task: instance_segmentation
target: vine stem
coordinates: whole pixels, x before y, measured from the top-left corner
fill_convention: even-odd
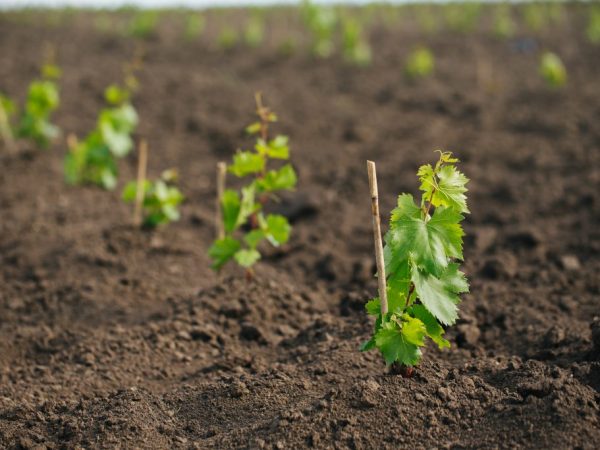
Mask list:
[[[388,307],[386,283],[385,265],[384,260],[380,218],[377,180],[375,163],[371,161],[367,161],[367,167],[371,200],[371,207],[373,227],[375,251],[377,269],[379,297],[380,299],[382,318],[388,313]]]

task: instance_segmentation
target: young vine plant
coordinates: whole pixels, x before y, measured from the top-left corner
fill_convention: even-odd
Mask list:
[[[176,171],[171,169],[163,172],[160,178],[153,180],[143,180],[143,199],[141,204],[144,214],[142,226],[149,228],[153,228],[170,222],[179,220],[180,214],[178,207],[184,200],[184,196],[175,185],[178,177]],[[123,201],[130,203],[135,202],[137,195],[137,181],[131,181],[125,187],[122,194]]]
[[[453,325],[457,320],[460,294],[468,292],[468,283],[465,276],[459,269],[458,261],[463,259],[462,247],[464,234],[461,223],[468,210],[465,193],[468,180],[456,167],[458,160],[449,152],[441,152],[435,167],[429,164],[419,167],[418,176],[420,181],[421,201],[416,204],[411,194],[402,194],[398,196],[397,206],[392,212],[383,252],[387,285],[386,290],[388,311],[383,315],[380,298],[373,299],[366,304],[368,314],[376,317],[373,337],[361,346],[361,350],[379,349],[387,365],[396,364],[410,369],[419,363],[426,337],[430,338],[441,349],[450,347],[449,341],[444,338],[444,326]]]
[[[257,93],[256,98],[258,120],[245,128],[249,134],[257,136],[253,150],[239,151],[233,156],[233,161],[228,167],[228,172],[238,178],[253,177],[251,181],[239,191],[231,189],[225,190],[220,201],[224,233],[223,237],[217,239],[209,250],[213,269],[219,270],[228,262],[232,260],[247,270],[247,274],[251,274],[251,267],[262,257],[258,247],[264,240],[276,247],[286,243],[289,238],[291,227],[286,217],[276,214],[264,214],[263,206],[271,199],[277,199],[277,191],[294,190],[297,180],[296,172],[290,163],[285,163],[278,168],[269,170],[268,166],[273,160],[288,161],[290,156],[288,136],[278,135],[269,139],[269,129],[271,124],[277,121],[277,115],[262,103],[261,95]]]
[[[44,149],[60,134],[59,128],[50,122],[51,114],[58,108],[60,102],[57,81],[61,74],[60,68],[52,63],[43,65],[41,72],[41,79],[35,80],[29,85],[28,92],[23,112],[18,119],[18,124],[13,131],[11,120],[18,112],[15,103],[8,97],[0,94],[0,107],[2,111],[3,126],[9,129],[9,132],[19,138],[30,139]]]
[[[118,172],[117,159],[125,157],[133,147],[132,134],[138,122],[138,116],[130,101],[131,96],[136,84],[135,78],[132,76],[127,79],[125,88],[114,84],[105,89],[105,99],[109,106],[100,111],[96,126],[82,142],[74,140],[70,143],[70,150],[66,157],[64,166],[66,181],[70,184],[79,184],[86,183],[98,185],[106,189],[114,189],[117,183]]]

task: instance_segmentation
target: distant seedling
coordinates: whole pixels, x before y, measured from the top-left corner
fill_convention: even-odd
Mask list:
[[[511,13],[511,6],[507,3],[502,3],[497,5],[494,9],[493,25],[493,29],[495,36],[499,38],[506,39],[511,37],[515,35],[516,30],[516,26]]]
[[[459,161],[449,152],[440,152],[440,157],[435,166],[423,165],[418,172],[422,194],[420,202],[416,204],[411,194],[401,194],[398,198],[397,207],[392,211],[389,230],[385,237],[385,249],[381,240],[377,183],[374,163],[368,161],[379,291],[379,296],[366,304],[367,313],[376,318],[373,336],[361,346],[362,352],[376,348],[382,353],[387,365],[398,364],[408,376],[421,359],[426,336],[442,349],[450,347],[450,342],[443,338],[444,330],[443,325],[453,325],[458,317],[459,294],[468,292],[468,284],[456,261],[463,259],[463,230],[460,224],[468,211],[465,194],[468,180],[454,165]]]
[[[349,18],[343,22],[343,49],[344,59],[348,62],[360,66],[366,66],[371,63],[372,55],[371,48],[367,40],[364,36],[363,30],[360,24],[357,20]]]
[[[255,48],[260,46],[264,40],[265,31],[265,27],[264,20],[260,15],[254,14],[249,20],[245,27],[243,35],[244,42],[248,47]]]
[[[477,24],[481,14],[482,6],[479,2],[471,1],[462,1],[464,2],[450,3],[443,6],[444,17],[447,25],[450,30],[462,33],[468,33],[473,31]]]
[[[178,207],[184,200],[182,193],[173,185],[177,180],[177,172],[173,170],[164,171],[160,178],[153,181],[146,179],[147,165],[147,145],[143,140],[140,144],[140,151],[138,165],[138,176],[136,181],[129,182],[123,190],[122,198],[126,202],[135,204],[134,215],[134,225],[152,228],[160,225],[179,220],[180,216]]]
[[[542,54],[540,62],[540,73],[542,77],[550,87],[557,88],[564,86],[567,81],[567,74],[566,69],[559,56],[551,52],[547,51]]]
[[[60,67],[50,63],[42,66],[41,79],[33,81],[29,86],[26,100],[22,115],[19,116],[15,103],[7,96],[0,94],[0,132],[9,147],[14,150],[14,137],[33,140],[39,147],[46,148],[60,133],[59,128],[50,122],[51,115],[59,107],[59,91],[56,81],[61,75]],[[12,120],[17,115],[18,125],[13,129]]]
[[[303,20],[311,35],[312,42],[311,49],[313,55],[319,58],[329,58],[333,53],[335,48],[334,41],[334,37],[338,20],[334,9],[330,7],[316,5],[309,0],[303,0],[301,10]]]
[[[159,22],[160,16],[158,11],[154,10],[141,10],[136,13],[131,20],[128,27],[128,34],[137,38],[147,38],[156,34],[156,32]]]
[[[595,6],[590,9],[589,17],[586,29],[586,34],[589,41],[594,44],[600,44],[600,6]]]
[[[435,66],[434,54],[426,47],[418,47],[409,54],[405,67],[405,73],[408,78],[412,80],[422,79],[428,77],[433,73]]]
[[[230,50],[234,48],[238,44],[239,38],[238,34],[235,29],[229,26],[225,26],[220,32],[217,38],[217,42],[219,47],[223,50]]]
[[[185,36],[187,40],[191,41],[197,39],[203,32],[205,28],[206,24],[206,20],[203,15],[197,13],[192,14],[187,14],[185,17]]]
[[[294,189],[298,178],[291,164],[286,163],[278,168],[269,170],[267,166],[272,160],[289,161],[289,140],[287,136],[279,135],[269,139],[269,126],[277,120],[277,116],[267,107],[263,105],[260,94],[256,94],[257,113],[259,120],[245,128],[248,133],[257,137],[253,150],[237,152],[226,171],[238,178],[253,177],[250,183],[241,188],[241,192],[231,189],[224,190],[224,162],[221,166],[222,170],[218,187],[218,219],[219,228],[218,237],[209,250],[213,269],[220,270],[228,261],[233,260],[241,266],[247,269],[247,275],[251,275],[251,267],[262,257],[258,247],[264,240],[275,246],[280,246],[288,241],[292,229],[285,216],[274,214],[264,214],[263,207],[269,200],[277,198],[277,192]]]
[[[95,184],[107,189],[114,189],[117,183],[118,172],[117,159],[125,157],[133,148],[132,134],[138,122],[138,115],[130,102],[130,98],[135,87],[135,78],[130,78],[125,88],[113,84],[107,88],[104,96],[108,106],[100,111],[96,126],[83,141],[78,142],[75,136],[71,135],[68,140],[69,152],[66,156],[64,166],[66,181],[70,184]]]

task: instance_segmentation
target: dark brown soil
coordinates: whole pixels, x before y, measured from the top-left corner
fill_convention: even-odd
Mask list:
[[[288,22],[278,24],[263,49],[222,51],[214,45],[215,20],[201,40],[185,42],[175,21],[164,23],[156,36],[144,41],[145,63],[135,104],[142,118],[138,135],[150,140],[150,174],[171,166],[179,168],[186,198],[181,222],[152,233],[130,228],[130,209],[114,194],[86,187],[68,188],[62,178],[63,143],[43,152],[22,143],[17,157],[1,156],[0,191],[0,438],[1,448],[545,448],[597,448],[600,441],[600,322],[593,319],[600,311],[600,47],[591,46],[582,35],[582,11],[572,12],[560,24],[534,35],[522,30],[515,39],[500,40],[481,30],[467,36],[447,31],[424,37],[409,19],[392,27],[373,28],[374,63],[366,69],[349,68],[339,57],[317,63],[301,48],[289,58],[277,55],[277,38]],[[471,293],[464,297],[460,322],[447,333],[453,349],[442,352],[430,347],[412,379],[388,373],[379,354],[357,352],[372,328],[362,306],[374,293],[372,239],[365,159],[377,161],[383,212],[390,210],[398,193],[416,190],[415,171],[420,164],[433,160],[436,147],[456,151],[471,182],[465,269],[471,281]],[[258,264],[256,281],[247,284],[240,271],[229,267],[220,279],[210,271],[206,252],[213,236],[214,164],[249,142],[242,129],[253,117],[253,92],[260,89],[281,118],[280,131],[290,134],[300,187],[278,207],[291,217],[295,228],[289,247],[270,253]],[[0,16],[0,89],[22,98],[29,80],[35,76],[43,42],[55,42],[63,71],[63,104],[55,119],[64,131],[84,134],[93,125],[105,85],[119,80],[121,67],[139,45],[132,39],[92,29],[90,15],[73,16],[59,27],[13,15]],[[436,76],[411,84],[402,77],[403,58],[417,43],[425,43],[436,53]],[[559,53],[569,70],[569,83],[563,90],[550,90],[537,75],[539,50],[547,48]],[[134,175],[136,161],[133,155],[122,163],[121,185]]]

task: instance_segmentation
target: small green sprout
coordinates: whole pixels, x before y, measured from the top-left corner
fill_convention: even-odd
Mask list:
[[[33,140],[36,144],[42,147],[47,147],[51,140],[55,139],[60,133],[59,129],[50,122],[50,115],[59,107],[59,93],[56,81],[61,75],[60,69],[55,64],[47,64],[42,67],[42,79],[34,81],[30,84],[23,114],[17,129],[17,136],[21,138],[25,138]]]
[[[468,33],[473,31],[481,14],[482,6],[480,3],[472,1],[454,3],[450,3],[443,6],[443,10],[446,23],[450,30],[462,33]]]
[[[567,74],[566,69],[558,55],[557,54],[547,51],[542,54],[540,62],[540,73],[543,78],[550,87],[557,88],[564,86],[567,81]]]
[[[151,228],[174,221],[179,220],[180,216],[178,206],[183,202],[184,196],[175,185],[178,177],[176,171],[172,169],[163,172],[160,178],[153,181],[149,180],[144,180],[143,185],[143,190],[144,194],[142,204],[142,209],[144,214],[142,224],[146,227]],[[131,181],[125,187],[122,194],[123,200],[128,203],[132,203],[136,201],[137,193],[137,181]]]
[[[118,170],[117,159],[126,156],[133,147],[132,134],[138,122],[138,115],[130,102],[131,88],[112,85],[105,90],[105,99],[109,106],[101,110],[95,127],[81,143],[73,138],[70,143],[70,150],[65,159],[64,167],[66,180],[69,184],[77,184],[88,183],[98,185],[106,189],[114,189],[117,183]]]
[[[185,36],[187,40],[191,41],[197,39],[201,35],[205,28],[206,24],[206,20],[204,16],[199,13],[195,13],[193,14],[187,14],[185,17]]]
[[[511,13],[511,6],[507,3],[502,3],[497,5],[494,9],[493,26],[494,33],[498,38],[505,39],[514,36],[516,30],[516,26]]]
[[[215,241],[209,250],[213,270],[220,270],[229,260],[234,260],[251,274],[251,267],[262,257],[257,247],[265,240],[274,246],[280,246],[288,241],[291,229],[287,219],[281,215],[263,213],[263,207],[271,199],[277,199],[277,191],[294,190],[298,178],[291,164],[285,163],[275,169],[269,169],[268,165],[272,160],[289,161],[289,141],[287,136],[279,135],[269,139],[269,129],[271,124],[277,121],[277,116],[269,108],[264,106],[259,92],[256,97],[258,121],[251,124],[245,129],[249,134],[257,136],[253,151],[237,151],[227,171],[238,178],[249,176],[255,177],[249,184],[241,188],[241,192],[230,189],[225,190],[220,201],[225,236]],[[236,234],[242,235],[239,239]]]
[[[142,10],[137,12],[136,12],[128,26],[128,34],[131,36],[144,39],[155,35],[159,22],[160,16],[158,11],[154,10]]]
[[[230,26],[225,26],[220,32],[217,38],[217,42],[220,48],[224,50],[230,50],[234,48],[238,44],[239,38],[238,34],[234,28]]]
[[[265,31],[265,27],[264,20],[259,14],[254,14],[249,20],[245,27],[243,34],[243,38],[244,42],[248,47],[255,48],[260,46],[264,40]]]
[[[303,0],[301,10],[304,23],[312,35],[312,54],[319,58],[329,58],[333,53],[335,48],[334,43],[334,36],[338,19],[335,11],[332,7],[319,6],[314,4],[309,0]]]
[[[411,7],[414,8],[414,13],[415,19],[421,30],[428,34],[434,34],[439,30],[440,26],[439,20],[437,15],[434,11],[432,6],[427,4],[417,4]]]
[[[545,5],[538,1],[533,2],[523,5],[521,10],[523,19],[527,27],[533,31],[538,32],[543,30],[548,24],[550,20],[547,9]]]
[[[409,79],[414,80],[425,78],[429,76],[433,73],[435,66],[434,54],[427,47],[419,46],[409,54],[405,67],[405,73]]]
[[[600,44],[600,6],[595,6],[590,9],[588,21],[586,29],[586,35],[589,41],[594,44]]]
[[[387,312],[383,314],[380,298],[371,299],[365,306],[368,314],[376,317],[373,336],[361,346],[361,352],[377,348],[382,354],[387,365],[398,364],[408,369],[420,363],[427,336],[441,349],[450,348],[450,342],[443,337],[444,331],[443,325],[453,325],[458,318],[458,306],[461,294],[469,291],[468,283],[457,262],[463,259],[463,230],[461,224],[465,214],[469,213],[465,194],[468,180],[454,165],[459,161],[449,152],[441,152],[435,167],[428,164],[420,167],[418,172],[421,193],[421,202],[416,204],[411,194],[399,194],[396,208],[392,211],[389,230],[385,237],[385,246],[383,253],[386,282]]]
[[[343,45],[343,52],[345,60],[350,63],[360,66],[366,66],[370,64],[372,56],[371,53],[371,48],[368,42],[364,37],[362,28],[360,24],[356,19],[348,18],[343,23],[343,33],[342,37]]]

